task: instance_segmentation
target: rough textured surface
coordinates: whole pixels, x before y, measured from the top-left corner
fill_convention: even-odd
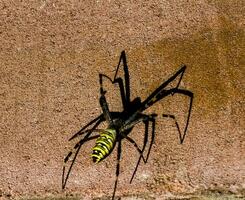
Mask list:
[[[66,140],[83,125],[101,113],[98,101],[99,93],[98,73],[103,73],[113,77],[121,51],[126,50],[130,75],[132,99],[139,96],[143,99],[178,69],[181,63],[185,63],[188,67],[181,86],[194,92],[195,96],[192,115],[187,137],[183,145],[179,144],[175,124],[170,120],[157,118],[156,139],[148,164],[141,164],[134,181],[130,186],[129,181],[138,157],[137,153],[131,145],[123,142],[121,169],[117,194],[122,196],[133,195],[144,195],[160,199],[170,195],[179,195],[198,194],[206,192],[244,194],[245,186],[245,136],[244,132],[245,62],[245,4],[243,0],[226,0],[222,1],[210,0],[189,1],[185,0],[145,1],[134,3],[127,1],[46,1],[0,1],[0,123],[0,198],[17,198],[56,195],[60,196],[77,195],[93,198],[111,195],[115,178],[116,152],[99,165],[94,165],[89,157],[91,144],[85,145],[79,155],[68,182],[66,191],[61,191],[61,178],[63,159],[73,145]],[[174,113],[183,128],[188,102],[186,98],[174,96],[165,100],[148,110],[148,113]],[[110,108],[114,110],[120,108],[119,96],[114,87],[108,83],[107,90],[116,92],[110,100]],[[138,142],[143,140],[143,126],[138,125],[131,134]]]

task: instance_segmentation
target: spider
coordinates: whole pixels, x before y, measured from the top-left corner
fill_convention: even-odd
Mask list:
[[[142,112],[157,102],[170,95],[179,94],[187,96],[190,98],[188,114],[183,134],[181,132],[177,121],[174,115],[168,114],[162,114],[162,117],[170,118],[174,120],[176,126],[179,134],[180,143],[182,144],[184,141],[189,123],[194,95],[191,91],[179,88],[180,83],[187,67],[184,65],[172,76],[168,80],[164,82],[143,101],[142,102],[138,96],[132,102],[130,99],[130,94],[129,75],[125,51],[122,51],[116,71],[113,79],[103,74],[99,74],[100,94],[99,102],[102,110],[102,114],[95,118],[83,127],[68,140],[70,141],[75,138],[83,136],[78,143],[76,143],[74,147],[67,155],[64,159],[64,164],[62,178],[62,189],[65,188],[69,175],[82,145],[87,142],[96,139],[96,141],[91,154],[93,162],[97,163],[109,156],[114,149],[117,148],[117,154],[116,177],[112,196],[112,200],[115,198],[116,191],[120,169],[120,163],[122,147],[122,140],[126,140],[131,143],[139,154],[139,158],[134,171],[130,180],[131,184],[141,160],[145,163],[148,161],[151,149],[155,139],[155,119],[158,115],[154,113],[147,115]],[[106,98],[106,92],[103,86],[103,79],[108,79],[113,84],[117,84],[119,85],[122,104],[123,108],[123,112],[114,112],[110,111]],[[143,147],[141,149],[132,137],[130,137],[130,133],[136,124],[140,123],[143,122],[145,126],[144,141]],[[180,77],[176,87],[168,89],[165,88],[177,78]],[[122,61],[123,64],[124,78],[118,77],[118,71]],[[96,128],[105,120],[107,124],[107,128],[103,129]],[[149,128],[150,122],[152,127],[150,141],[148,141],[149,133]],[[68,169],[66,171],[66,166],[71,158],[72,161]],[[149,147],[145,154],[144,153],[148,143]],[[92,135],[93,132],[97,132],[97,135]]]

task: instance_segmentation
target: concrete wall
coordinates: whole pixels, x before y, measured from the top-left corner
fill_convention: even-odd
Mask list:
[[[67,184],[66,191],[61,191],[61,176],[64,157],[73,146],[75,142],[68,142],[69,138],[85,124],[101,113],[99,102],[99,86],[98,73],[104,73],[112,78],[122,50],[126,51],[130,75],[131,91],[131,98],[140,97],[144,99],[157,87],[177,71],[182,63],[188,66],[180,87],[192,91],[195,95],[192,114],[186,139],[183,145],[179,144],[177,131],[173,121],[160,116],[161,112],[175,114],[182,130],[187,115],[188,99],[179,95],[167,98],[149,109],[147,113],[157,112],[156,139],[147,165],[140,163],[134,182],[128,184],[139,155],[132,146],[123,140],[122,160],[117,195],[142,195],[162,198],[173,195],[192,195],[209,192],[244,194],[245,184],[245,151],[244,120],[245,32],[245,3],[241,0],[225,0],[221,1],[209,0],[189,1],[185,0],[147,1],[140,3],[130,3],[126,1],[44,1],[0,1],[0,8],[0,164],[0,198],[17,198],[55,195],[59,196],[72,195],[90,197],[111,196],[115,179],[116,152],[98,165],[92,163],[90,155],[93,142],[84,145],[79,154]],[[121,108],[120,97],[116,87],[109,83],[106,85],[111,111]],[[143,125],[137,125],[130,135],[142,145],[144,129]]]

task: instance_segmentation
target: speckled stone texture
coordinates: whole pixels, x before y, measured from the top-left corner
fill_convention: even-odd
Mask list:
[[[130,75],[131,99],[139,96],[143,100],[164,81],[176,72],[183,63],[188,66],[180,87],[192,91],[195,95],[192,114],[186,139],[183,145],[179,145],[177,129],[171,119],[161,118],[161,113],[171,113],[175,115],[182,130],[187,115],[188,99],[180,95],[169,97],[147,110],[147,113],[157,113],[156,138],[147,165],[141,163],[133,183],[128,184],[139,155],[130,143],[122,141],[122,157],[117,196],[143,195],[156,199],[164,199],[165,197],[182,196],[208,192],[229,193],[243,196],[245,188],[245,125],[244,121],[245,73],[245,0],[204,0],[190,1],[186,0],[140,1],[79,1],[75,0],[59,1],[18,1],[1,0],[0,5],[0,199],[13,198],[77,195],[88,199],[111,196],[115,179],[116,152],[99,164],[95,165],[90,158],[91,148],[95,143],[90,142],[82,147],[68,181],[66,191],[61,191],[61,176],[64,157],[73,146],[75,142],[68,142],[69,138],[85,124],[101,113],[99,102],[99,85],[98,74],[103,73],[112,78],[122,50],[126,51]],[[116,87],[107,82],[106,87],[111,110],[117,110],[121,108],[120,96]],[[131,136],[142,146],[145,126],[139,124],[133,129]]]

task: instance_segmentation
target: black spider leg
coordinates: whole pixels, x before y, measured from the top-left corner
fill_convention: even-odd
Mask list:
[[[183,137],[182,139],[180,128],[175,116],[171,114],[162,114],[163,117],[169,118],[173,120],[174,120],[176,126],[179,133],[179,138],[182,144]]]
[[[126,55],[125,51],[122,51],[121,54],[118,65],[116,71],[115,75],[114,76],[114,83],[118,83],[120,89],[122,102],[124,110],[126,110],[128,107],[130,103],[130,80],[128,68],[127,62]],[[124,79],[125,83],[123,85],[123,81],[121,77],[117,78],[118,71],[122,60],[123,64],[124,74]]]
[[[140,163],[141,159],[143,159],[143,162],[146,163],[147,163],[152,147],[153,143],[154,145],[155,135],[155,114],[152,119],[151,117],[150,119],[150,117],[145,121],[144,122],[145,126],[144,143],[141,151],[142,151],[141,155],[140,155],[134,171],[130,180],[130,182],[131,184],[133,180],[137,171],[138,167]],[[148,150],[148,151],[145,158],[144,159],[143,154],[145,150],[146,146],[148,142],[149,123],[150,121],[152,124],[151,140],[150,143]]]
[[[84,139],[80,141],[74,146],[74,150],[76,150],[76,152],[73,159],[67,174],[66,177],[67,178],[63,178],[65,177],[65,166],[63,167],[62,180],[62,189],[65,189],[66,184],[72,168],[78,153],[82,145],[83,144],[88,141],[95,139],[99,137],[99,135],[95,135],[97,136],[94,136]],[[72,154],[72,152],[69,152],[69,153],[64,160],[65,164],[69,159],[69,158]]]
[[[87,141],[91,140],[90,138],[94,139],[98,137],[99,136],[94,136],[89,138],[89,137],[92,133],[92,132],[96,131],[96,129],[103,120],[101,118],[91,129],[86,131],[86,133],[87,133],[83,139],[82,139],[77,143],[76,144],[73,149],[74,150],[76,151],[72,160],[72,162],[70,166],[66,175],[66,178],[64,178],[65,174],[65,166],[63,167],[62,182],[62,189],[64,189],[66,185],[68,179],[71,172],[71,170],[75,162],[77,156],[79,152],[82,145]],[[74,151],[70,151],[66,157],[65,156],[64,163],[66,164],[70,157],[72,156],[73,152]]]
[[[137,163],[134,171],[131,178],[130,183],[131,183],[135,175],[141,160],[142,158],[145,164],[146,163],[149,157],[153,143],[154,143],[155,135],[155,117],[157,116],[156,114],[148,115],[142,114],[138,114],[138,112],[136,112],[126,121],[125,125],[120,132],[122,132],[122,133],[127,130],[129,130],[137,124],[137,123],[144,122],[145,126],[144,143],[142,149],[140,149],[135,141],[131,138],[126,135],[122,134],[122,136],[128,140],[129,142],[135,146],[137,150],[140,154],[140,156]],[[152,131],[150,145],[147,154],[145,159],[143,155],[145,148],[148,142],[149,122],[152,122]]]
[[[122,148],[121,150],[121,138],[119,138],[118,145],[117,154],[117,158],[116,173],[116,177],[114,185],[113,195],[112,196],[112,200],[114,200],[116,191],[117,189],[118,182],[118,178],[120,173],[120,166],[121,152]]]
[[[191,91],[183,89],[174,88],[172,89],[166,90],[158,97],[163,98],[171,94],[172,95],[177,94],[181,94],[189,97],[190,99],[189,105],[188,114],[185,127],[182,135],[180,130],[179,125],[174,115],[168,115],[164,114],[161,116],[166,117],[172,118],[175,122],[175,124],[177,128],[179,135],[180,143],[181,145],[184,141],[187,131],[189,123],[192,107],[194,95]]]
[[[94,123],[95,123],[99,120],[102,120],[103,119],[103,115],[102,114],[92,120],[87,124],[84,126],[70,138],[69,141],[70,141],[79,136],[85,133],[86,133],[86,128],[87,128]]]
[[[183,137],[180,131],[179,127],[176,122],[176,124],[180,137],[180,143],[182,144],[185,138],[189,123],[192,107],[192,106],[194,95],[191,91],[183,89],[180,89],[178,88],[183,77],[184,73],[186,69],[186,66],[182,66],[180,70],[179,70],[172,76],[166,81],[159,86],[143,103],[142,101],[142,105],[139,111],[142,111],[146,109],[158,101],[169,95],[180,94],[187,96],[190,98],[189,108],[188,110],[188,114],[185,127],[184,130]],[[169,89],[165,89],[166,86],[177,78],[180,74],[180,78],[176,87],[174,88]]]
[[[106,92],[103,87],[103,77],[104,75],[103,74],[99,74],[100,91],[100,105],[102,109],[103,113],[104,116],[109,125],[109,126],[114,124],[113,123],[113,122],[111,114],[109,110],[108,104],[106,100],[105,94]],[[105,77],[110,78],[106,76],[105,76]]]
[[[182,136],[180,128],[175,116],[170,114],[164,114],[161,116],[173,119],[177,128],[179,135],[180,143],[182,144],[184,141],[187,131],[189,123],[192,107],[193,101],[194,96],[193,93],[187,90],[181,89],[172,89],[174,90],[173,93],[176,94],[176,93],[185,95],[190,97],[189,107],[188,112],[188,114],[185,127],[184,129],[184,133]]]
[[[165,87],[170,83],[173,81],[180,75],[180,77],[177,86],[175,87],[177,90],[183,77],[184,73],[186,69],[186,66],[184,65],[172,76],[166,81],[161,84],[146,100],[142,102],[142,107],[141,105],[140,111],[142,111],[146,109],[155,103],[163,98],[162,94],[169,90],[166,90]]]
[[[127,110],[128,107],[130,103],[130,87],[129,78],[129,74],[126,57],[125,51],[122,51],[120,57],[116,70],[115,74],[113,79],[104,74],[100,74],[101,80],[103,77],[107,79],[112,83],[114,84],[118,84],[120,92],[121,98],[122,103],[124,111]],[[123,80],[121,77],[117,77],[118,72],[121,65],[121,61],[123,63],[124,75],[125,86]]]

